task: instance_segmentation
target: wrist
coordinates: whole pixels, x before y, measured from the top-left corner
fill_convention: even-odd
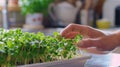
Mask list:
[[[110,51],[114,49],[120,45],[120,39],[118,37],[119,35],[115,33],[112,33],[112,34],[104,36],[105,37],[101,37],[99,40],[100,44],[99,48],[100,47],[104,50],[109,50],[107,51],[111,50]],[[107,45],[106,47],[104,46]]]
[[[114,36],[117,43],[117,46],[120,46],[120,31],[115,31],[117,32],[113,33],[113,37]]]

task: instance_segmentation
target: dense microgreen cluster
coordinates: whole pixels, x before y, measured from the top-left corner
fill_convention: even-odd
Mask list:
[[[22,32],[21,29],[12,30],[11,28],[11,30],[7,30],[7,31],[3,29],[0,29],[0,67],[4,67],[20,65],[31,64],[35,63],[39,63],[53,61],[67,59],[73,58],[76,54],[77,56],[77,52],[78,48],[73,45],[73,42],[77,42],[79,40],[83,38],[79,35],[75,37],[77,38],[71,39],[66,39],[60,36],[58,32],[54,32],[52,36],[47,36],[40,32],[36,33]]]

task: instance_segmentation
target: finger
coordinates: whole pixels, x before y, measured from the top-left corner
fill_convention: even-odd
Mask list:
[[[80,48],[80,50],[84,50],[90,53],[99,54],[107,54],[109,52],[99,50],[96,48]]]
[[[70,24],[59,33],[64,37],[65,37],[67,33],[71,32],[72,30],[71,24]]]
[[[83,48],[96,47],[98,47],[98,42],[99,44],[98,39],[84,39],[78,43],[78,47]]]
[[[83,34],[87,33],[87,30],[88,26],[76,24],[72,24],[68,25],[62,32],[61,30],[61,35],[65,37],[68,33],[73,32],[81,32],[79,33]]]
[[[65,37],[66,38],[70,38],[71,39],[75,38],[78,34],[81,34],[78,32],[72,32],[68,33]]]

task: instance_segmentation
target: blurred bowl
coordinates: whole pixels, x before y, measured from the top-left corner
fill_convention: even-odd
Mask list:
[[[107,20],[105,19],[101,19],[103,20],[97,20],[96,25],[97,23],[97,28],[102,29],[106,29],[110,28],[111,23]]]

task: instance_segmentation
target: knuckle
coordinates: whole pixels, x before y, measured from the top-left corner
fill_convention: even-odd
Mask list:
[[[88,26],[85,26],[86,29],[92,29]]]
[[[69,24],[68,26],[72,27],[76,25],[73,24]]]
[[[71,29],[75,27],[75,25],[74,24],[70,24],[65,28],[69,29],[67,28]]]

